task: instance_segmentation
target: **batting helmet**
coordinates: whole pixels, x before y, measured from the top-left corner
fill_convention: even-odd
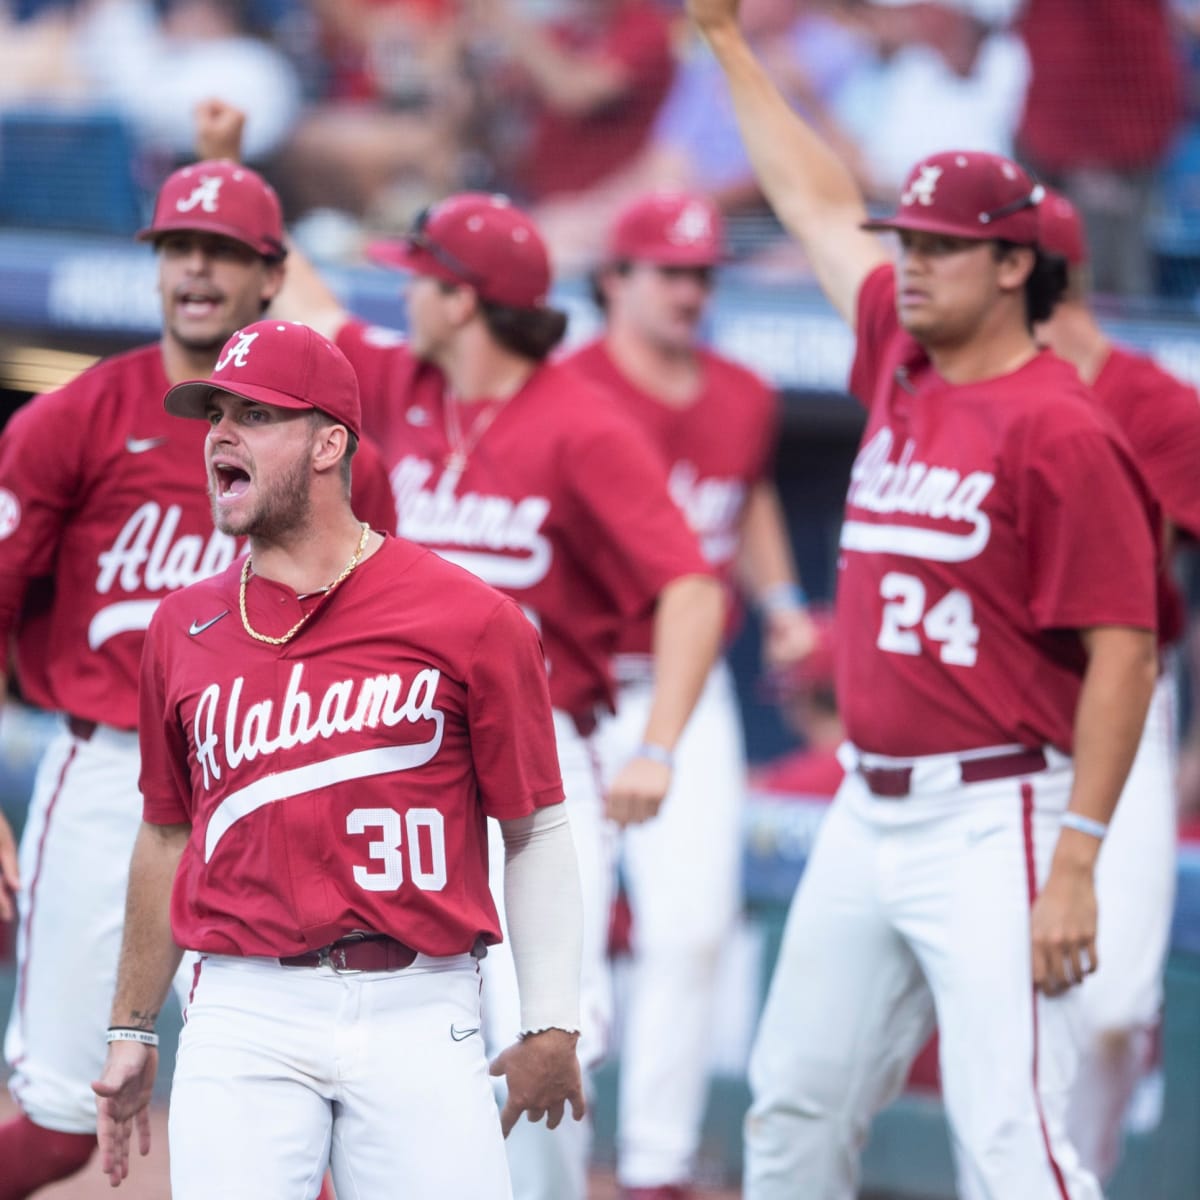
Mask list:
[[[663,266],[713,267],[725,258],[723,222],[719,211],[706,197],[674,192],[657,192],[638,197],[620,211],[609,231],[607,257],[610,262],[641,261]]]
[[[233,162],[209,160],[183,167],[169,176],[158,193],[152,223],[137,233],[137,240],[152,240],[174,231],[200,231],[224,236],[247,246],[266,259],[282,259],[286,254],[281,206],[274,190],[252,169]]]
[[[1001,155],[972,151],[946,151],[929,157],[916,164],[907,178],[895,215],[865,222],[863,228],[873,230],[913,230],[979,240],[1003,239],[1021,245],[1038,244],[1037,208],[1045,192],[1022,167]]]
[[[1088,257],[1086,238],[1082,221],[1076,208],[1066,197],[1048,188],[1038,210],[1039,230],[1039,245],[1045,253],[1063,258],[1069,266],[1076,267],[1086,262]]]
[[[483,193],[462,193],[453,195],[421,213],[403,242],[377,242],[368,247],[368,256],[380,264],[453,283],[470,285],[486,301],[514,308],[536,309],[544,304],[551,285],[551,268],[547,246],[532,219],[503,196]]]

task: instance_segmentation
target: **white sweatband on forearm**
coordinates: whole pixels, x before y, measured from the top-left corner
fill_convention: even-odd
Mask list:
[[[499,822],[505,844],[505,900],[508,930],[519,989],[521,1034],[555,1028],[577,1033],[580,1027],[580,981],[582,954],[582,899],[576,854],[564,804],[538,809],[532,816]]]

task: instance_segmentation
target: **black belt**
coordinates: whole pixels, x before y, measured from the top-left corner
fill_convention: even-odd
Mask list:
[[[1017,751],[980,758],[963,759],[958,763],[961,781],[965,784],[995,780],[1033,773],[1046,769],[1048,763],[1042,749],[1023,749]],[[863,765],[859,770],[868,788],[875,796],[883,798],[902,798],[910,795],[913,769],[912,765],[891,767]]]
[[[416,950],[388,936],[354,932],[328,945],[299,954],[279,958],[280,965],[291,967],[314,967],[329,965],[338,973],[354,973],[368,971],[395,971],[411,966],[418,954]]]

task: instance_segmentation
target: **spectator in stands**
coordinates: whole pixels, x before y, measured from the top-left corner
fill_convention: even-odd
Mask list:
[[[73,99],[86,95],[86,83],[75,64],[72,53],[73,23],[70,14],[61,7],[49,7],[32,14],[17,14],[14,6],[0,0],[0,107]]]
[[[297,216],[315,208],[332,208],[362,219],[383,232],[408,226],[416,210],[458,186],[464,128],[471,109],[471,92],[465,78],[459,0],[313,0],[320,42],[330,72],[324,92],[303,116],[283,156],[279,181],[286,209]]]
[[[1047,181],[1066,194],[1082,214],[1093,253],[1093,287],[1101,293],[1144,294],[1151,290],[1150,261],[1145,233],[1155,169],[1163,158],[1181,115],[1181,78],[1172,42],[1168,0],[1107,0],[1100,14],[1092,4],[1042,0],[1026,0],[1019,25],[1028,50],[1031,74],[1018,136],[1019,154]]]
[[[553,197],[585,193],[629,166],[646,146],[656,115],[670,87],[674,69],[670,21],[654,0],[570,0],[561,6],[561,18],[548,21],[527,17],[512,0],[476,0],[469,25],[481,53],[495,59],[492,83],[502,98],[492,109],[514,101],[522,90],[527,107],[528,139],[524,149],[500,167],[503,188],[535,205]]]
[[[148,146],[179,162],[191,156],[194,106],[214,95],[250,113],[246,131],[246,161],[259,163],[275,151],[287,135],[298,112],[300,95],[298,78],[284,54],[250,26],[246,15],[251,7],[234,0],[168,0],[160,6],[149,0],[93,0],[77,9],[75,52],[95,103],[117,107]]]

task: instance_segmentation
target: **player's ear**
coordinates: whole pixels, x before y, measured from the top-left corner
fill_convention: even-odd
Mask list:
[[[997,256],[998,280],[1002,290],[1017,290],[1022,289],[1033,270],[1036,259],[1036,254],[1033,248],[1029,246],[1002,243]]]
[[[347,452],[350,433],[344,425],[327,421],[323,421],[315,425],[312,449],[312,459],[314,468],[319,472],[323,472],[337,469]]]

